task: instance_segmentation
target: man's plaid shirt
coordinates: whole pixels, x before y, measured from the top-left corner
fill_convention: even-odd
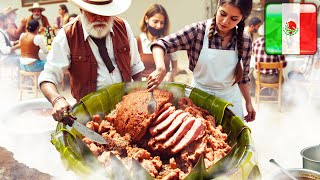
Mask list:
[[[194,23],[190,25],[185,27],[181,30],[176,33],[171,34],[163,38],[159,39],[151,45],[151,50],[155,44],[161,47],[166,51],[164,52],[170,53],[174,52],[178,50],[187,50],[189,61],[189,70],[193,71],[197,63],[203,44],[204,35],[205,35],[206,26],[211,24],[207,24],[207,21],[201,21],[203,22]],[[244,36],[243,47],[243,53],[242,57],[244,70],[244,74],[243,78],[239,83],[246,83],[250,81],[248,74],[249,74],[249,69],[251,53],[251,48],[252,42],[249,36],[244,33],[243,38]],[[236,35],[236,31],[233,32],[233,36],[231,40],[225,49],[222,48],[222,43],[221,38],[217,30],[215,30],[213,38],[209,43],[209,48],[213,49],[228,50],[235,50],[236,45],[237,41]]]
[[[270,55],[266,54],[265,49],[265,39],[264,37],[260,37],[253,43],[252,52],[253,56],[254,54],[255,62],[255,69],[257,69],[257,62],[278,62],[283,61],[283,67],[286,67],[287,63],[287,61],[285,61],[285,56],[283,55]],[[278,74],[278,70],[276,69],[261,69],[261,74]]]

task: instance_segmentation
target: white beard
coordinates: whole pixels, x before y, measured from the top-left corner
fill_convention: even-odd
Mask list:
[[[33,19],[38,20],[42,19],[41,18],[41,15],[33,15]]]
[[[110,31],[113,26],[113,18],[110,18],[108,22],[96,22],[90,23],[84,13],[81,13],[80,15],[81,21],[84,27],[90,36],[100,39],[106,37],[106,36]],[[93,27],[96,25],[104,25],[104,27]]]

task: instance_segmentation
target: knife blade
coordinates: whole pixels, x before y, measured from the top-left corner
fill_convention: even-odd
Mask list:
[[[95,142],[99,143],[100,144],[107,144],[106,140],[99,134],[92,130],[87,127],[76,120],[77,118],[73,115],[71,111],[70,111],[63,115],[63,118],[68,118],[67,121],[69,126],[72,126],[74,128],[81,134]]]

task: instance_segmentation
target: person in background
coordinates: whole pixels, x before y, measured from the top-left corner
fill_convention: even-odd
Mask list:
[[[67,6],[63,4],[60,4],[59,7],[58,11],[59,15],[56,19],[56,21],[54,25],[54,28],[57,29],[63,28],[61,27],[69,22],[69,15]]]
[[[142,73],[142,77],[146,79],[150,73],[154,71],[156,67],[154,62],[150,48],[152,42],[155,42],[155,40],[166,35],[168,35],[170,23],[168,15],[165,9],[162,5],[158,4],[151,4],[147,9],[142,18],[140,25],[140,29],[142,33],[137,37],[136,37],[138,48],[140,55],[141,59],[144,63],[145,69]],[[165,54],[166,77],[165,75],[164,81],[170,82],[174,80],[174,76],[178,74],[177,57],[175,53]]]
[[[257,17],[254,17],[250,19],[249,24],[247,27],[246,26],[244,31],[251,37],[253,43],[256,39],[254,35],[258,32],[259,27],[262,25],[262,21]]]
[[[79,7],[81,15],[62,28],[58,33],[53,42],[52,48],[47,57],[47,61],[44,68],[39,77],[39,86],[45,97],[52,103],[53,109],[53,118],[57,121],[67,123],[63,119],[63,114],[72,109],[70,105],[63,96],[60,95],[57,89],[57,85],[63,80],[63,76],[65,72],[69,71],[71,93],[78,103],[81,98],[90,93],[112,84],[122,82],[141,81],[141,73],[144,69],[144,65],[140,58],[136,43],[131,28],[127,22],[122,18],[115,16],[127,10],[131,4],[131,0],[97,0],[93,1],[83,0],[69,0],[75,5]]]
[[[150,91],[154,90],[162,81],[165,75],[164,54],[173,52],[179,50],[187,50],[189,61],[189,67],[193,74],[192,86],[227,101],[232,103],[234,106],[230,108],[236,115],[248,122],[255,120],[255,111],[253,107],[249,93],[249,87],[248,85],[250,80],[248,76],[249,70],[251,47],[251,39],[248,35],[244,33],[245,22],[246,18],[250,15],[252,7],[252,0],[219,0],[217,11],[214,15],[213,18],[187,26],[178,32],[159,39],[154,43],[151,46],[156,65],[156,70],[149,75],[147,85]],[[243,118],[242,101],[241,92],[246,102],[247,115]]]
[[[283,61],[283,68],[287,67],[287,62],[284,55],[272,55],[266,54],[265,49],[265,39],[264,34],[265,36],[264,26],[260,26],[258,33],[264,37],[260,37],[253,43],[252,54],[254,57],[255,61],[255,65],[253,73],[254,78],[257,79],[257,62],[278,62]],[[274,70],[268,69],[261,69],[260,76],[260,81],[266,83],[277,83],[279,80],[279,75],[277,70],[273,69]]]
[[[0,13],[0,59],[1,63],[9,64],[13,64],[19,66],[19,56],[14,52],[15,50],[20,48],[20,44],[9,40],[9,38],[5,30],[6,29],[5,22],[6,16],[2,13]]]
[[[4,14],[6,17],[5,23],[7,24],[7,28],[6,31],[11,41],[15,41],[19,40],[20,35],[24,32],[25,32],[26,28],[25,30],[27,20],[25,18],[21,18],[19,28],[15,23],[15,21],[17,17],[16,10],[17,12],[18,8],[13,8],[9,6],[10,7],[5,8],[4,10]]]
[[[16,67],[19,69],[19,57],[14,51],[20,48],[20,44],[9,40],[9,38],[6,32],[5,31],[6,28],[5,23],[6,16],[2,13],[0,13],[0,61],[1,65],[8,66],[8,65]],[[16,74],[17,84],[19,87],[19,70],[18,70]]]
[[[48,54],[48,51],[44,42],[42,38],[38,33],[40,27],[38,21],[33,19],[34,20],[32,20],[28,22],[27,31],[26,33],[21,34],[20,39],[21,50],[20,65],[21,69],[26,71],[33,72],[39,72],[43,70],[44,68],[45,60],[40,60],[39,55],[38,56],[40,48],[42,50],[44,54]]]
[[[31,13],[32,11],[32,15],[27,18],[27,25],[30,20],[34,19],[38,21],[40,26],[40,32],[43,32],[44,28],[49,27],[50,25],[48,20],[47,17],[42,14],[43,11],[45,11],[45,8],[41,7],[40,7],[39,3],[35,3],[34,2],[33,7],[32,7],[28,9]]]
[[[78,15],[74,13],[73,13],[69,15],[69,22],[76,18]]]

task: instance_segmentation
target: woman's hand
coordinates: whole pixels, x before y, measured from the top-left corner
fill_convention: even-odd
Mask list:
[[[247,103],[246,104],[246,108],[248,113],[244,118],[245,121],[247,122],[251,122],[255,120],[256,113],[253,107],[251,102]]]
[[[164,69],[156,69],[156,70],[152,72],[149,76],[147,80],[147,85],[148,91],[153,91],[163,80],[166,74],[166,70]]]

